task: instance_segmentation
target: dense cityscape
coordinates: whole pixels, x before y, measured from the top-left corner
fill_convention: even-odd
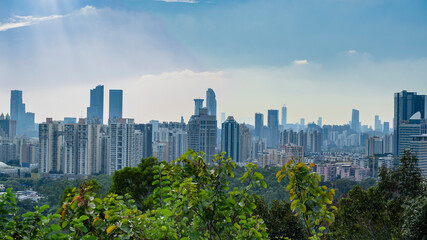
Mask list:
[[[403,91],[395,94],[394,110],[395,115],[392,129],[389,122],[383,122],[375,115],[375,126],[363,125],[359,120],[359,110],[352,109],[350,123],[341,125],[323,125],[321,116],[316,123],[305,124],[304,118],[295,124],[287,123],[287,107],[283,106],[280,111],[275,109],[269,109],[265,118],[263,113],[255,113],[255,126],[237,122],[232,115],[226,117],[225,113],[221,113],[221,120],[217,119],[217,103],[214,90],[209,88],[206,92],[206,99],[194,99],[194,114],[186,123],[183,118],[178,122],[163,122],[155,119],[147,123],[137,123],[132,119],[123,117],[123,90],[109,89],[108,123],[104,123],[104,86],[100,85],[90,90],[90,101],[86,118],[65,117],[61,120],[48,118],[43,123],[35,124],[34,113],[26,112],[22,91],[11,90],[10,114],[1,115],[0,125],[1,135],[0,158],[3,165],[0,172],[12,176],[29,177],[33,174],[39,174],[43,177],[72,179],[92,175],[105,174],[112,175],[114,171],[129,167],[136,167],[141,158],[155,157],[160,161],[170,162],[180,157],[189,149],[205,153],[207,159],[213,159],[214,155],[224,152],[239,165],[243,166],[251,162],[261,167],[282,166],[292,158],[308,163],[317,163],[315,171],[327,180],[335,180],[339,178],[347,178],[358,181],[376,176],[380,166],[393,167],[398,157],[402,156],[404,149],[410,149],[418,158],[423,174],[427,175],[427,144],[426,95]]]

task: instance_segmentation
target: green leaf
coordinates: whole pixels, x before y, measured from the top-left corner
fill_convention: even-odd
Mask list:
[[[241,227],[238,223],[234,223],[234,225],[233,225],[236,229],[240,230],[241,228]]]
[[[51,227],[52,230],[55,231],[60,231],[61,229],[61,227],[57,224],[52,224]]]

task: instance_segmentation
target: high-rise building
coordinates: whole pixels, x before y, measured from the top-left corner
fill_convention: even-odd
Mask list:
[[[188,123],[188,132],[187,134],[188,148],[193,150],[197,152],[203,151],[205,153],[206,161],[208,162],[212,162],[213,157],[215,154],[216,142],[217,126],[217,122],[215,116],[211,116],[207,114],[207,108],[201,108],[198,115],[193,115],[190,119]]]
[[[195,108],[194,115],[199,115],[199,112],[200,108],[203,108],[203,103],[204,99],[194,99],[195,104]]]
[[[405,150],[410,149],[410,142],[412,141],[413,137],[413,136],[420,135],[421,133],[421,126],[420,121],[418,114],[414,114],[414,116],[409,120],[402,120],[400,123],[398,132],[399,134],[398,141],[399,143],[398,156],[402,156],[404,151]]]
[[[106,173],[102,167],[109,160],[102,155],[102,125],[98,124],[86,124],[85,119],[79,119],[79,123],[69,123],[65,124],[59,121],[54,121],[49,117],[45,123],[39,124],[39,131],[40,157],[39,161],[40,167],[40,172],[45,174],[50,173],[61,173],[71,175],[89,175],[102,173]]]
[[[394,154],[397,155],[401,149],[399,139],[400,132],[399,131],[399,127],[402,120],[407,120],[417,112],[420,112],[420,118],[425,120],[427,111],[426,108],[427,107],[426,100],[427,100],[426,95],[419,95],[415,92],[407,92],[405,89],[401,92],[394,94],[394,117],[393,122],[394,138],[394,142],[393,146]]]
[[[351,129],[355,130],[353,131],[359,132],[360,130],[359,113],[359,111],[355,109],[352,109],[352,114]]]
[[[382,132],[383,129],[382,128],[381,120],[380,120],[378,115],[375,115],[375,131],[378,132]]]
[[[383,125],[383,133],[386,135],[390,133],[389,124],[389,122],[384,122]]]
[[[221,148],[221,152],[225,152],[227,157],[227,158],[231,158],[236,162],[240,162],[239,155],[239,125],[232,116],[229,116],[226,121],[222,124],[222,133]]]
[[[63,145],[64,141],[63,132],[63,125],[59,122],[55,121],[55,123],[51,118],[47,118],[45,123],[41,123],[39,126],[39,142],[40,148],[39,169],[40,173],[63,173],[63,168],[61,155],[62,155],[61,149]]]
[[[141,158],[147,158],[153,156],[153,150],[152,152],[153,146],[152,148],[153,134],[153,128],[151,124],[135,124],[135,130],[136,130],[140,131],[142,139],[141,138],[141,142],[142,146],[140,147],[141,153],[139,154],[143,157]]]
[[[381,137],[374,136],[372,137],[367,139],[366,148],[366,154],[369,156],[373,156],[378,154],[382,154],[384,153],[383,146],[383,139],[379,138]]]
[[[21,134],[25,129],[25,104],[23,104],[22,95],[22,91],[18,90],[13,90],[11,91],[10,110],[10,116],[12,120],[15,120],[17,125],[16,130],[18,134]]]
[[[317,131],[314,131],[308,134],[308,138],[310,139],[310,151],[313,153],[320,153],[321,151],[322,140],[321,133]]]
[[[109,92],[109,119],[120,118],[122,118],[123,100],[123,90],[114,89],[110,89]]]
[[[284,127],[286,127],[287,123],[287,108],[284,104],[282,108],[282,112],[281,125]]]
[[[319,117],[317,123],[318,126],[321,127],[322,127],[322,117]]]
[[[255,137],[257,137],[262,138],[263,136],[264,119],[264,115],[261,113],[255,113]]]
[[[252,138],[250,129],[244,124],[240,124],[239,127],[239,161],[241,162],[245,162],[251,159],[252,153]]]
[[[25,112],[25,103],[24,105],[22,95],[22,91],[18,90],[12,90],[11,92],[10,109],[10,119],[16,121],[16,133],[19,134],[28,134],[35,130],[35,114],[30,112]]]
[[[215,92],[210,88],[206,91],[206,106],[208,110],[208,115],[216,116],[217,114],[217,104]]]
[[[109,125],[110,135],[110,164],[109,173],[110,175],[114,173],[114,171],[122,169],[125,167],[130,167],[135,166],[139,163],[140,159],[138,161],[135,157],[135,147],[134,143],[135,137],[134,138],[135,130],[135,125],[133,119],[119,119],[116,121],[110,121]]]
[[[392,154],[393,150],[392,148],[393,146],[393,134],[387,134],[389,135],[384,135],[383,140],[383,149],[384,153],[387,153]]]
[[[104,87],[103,85],[99,85],[95,88],[90,90],[90,107],[87,108],[87,122],[90,123],[96,123],[103,124],[103,116],[104,96]]]
[[[422,171],[422,175],[427,178],[427,134],[423,134],[421,135],[417,135],[413,136],[410,145],[412,152],[412,153],[416,155],[418,159],[418,166]]]
[[[13,139],[16,135],[16,120],[11,120],[8,114],[7,113],[6,118],[2,113],[0,116],[0,136],[4,138],[8,138]]]
[[[278,147],[279,139],[279,131],[278,122],[279,124],[278,110],[268,110],[268,126],[270,134],[269,138],[267,140],[267,146],[270,148],[276,148]]]

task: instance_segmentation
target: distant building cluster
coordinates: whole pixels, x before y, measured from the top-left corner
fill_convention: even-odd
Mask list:
[[[21,177],[34,171],[44,176],[54,176],[75,177],[99,174],[112,174],[117,170],[137,165],[142,158],[155,157],[160,161],[170,162],[183,154],[189,149],[204,153],[207,161],[212,161],[214,155],[223,152],[240,166],[253,161],[261,167],[281,166],[292,159],[306,163],[317,163],[315,170],[326,180],[347,178],[359,181],[367,177],[375,176],[380,167],[393,167],[396,159],[408,148],[419,158],[419,165],[427,177],[427,125],[426,114],[427,110],[426,95],[403,91],[395,94],[394,105],[394,118],[392,126],[387,122],[382,122],[378,115],[374,116],[374,126],[363,125],[359,119],[360,110],[352,109],[350,123],[342,125],[325,125],[321,116],[315,122],[306,122],[303,117],[296,123],[289,123],[287,113],[287,108],[284,104],[281,109],[269,109],[266,116],[258,112],[254,114],[255,120],[254,125],[238,121],[234,116],[221,113],[221,121],[217,117],[217,101],[215,92],[210,87],[206,92],[206,98],[194,98],[194,113],[186,123],[182,116],[180,122],[161,122],[155,119],[147,123],[137,123],[131,118],[123,117],[123,89],[109,89],[108,121],[104,123],[104,86],[100,85],[90,90],[90,100],[86,118],[65,117],[62,121],[48,118],[37,126],[34,122],[34,113],[26,112],[22,97],[22,91],[12,89],[10,114],[0,114],[0,162],[5,163],[0,170],[10,175]]]

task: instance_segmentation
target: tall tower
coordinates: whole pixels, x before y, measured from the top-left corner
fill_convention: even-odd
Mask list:
[[[87,108],[87,122],[90,123],[98,123],[103,124],[103,116],[104,96],[104,87],[103,85],[99,85],[95,88],[90,90],[90,107]]]
[[[118,90],[110,89],[109,92],[109,119],[118,118],[122,118],[123,100],[123,90]]]
[[[395,155],[397,155],[399,151],[400,146],[399,145],[399,128],[401,120],[409,120],[413,114],[419,111],[421,115],[421,119],[425,119],[427,110],[426,111],[427,106],[426,102],[427,98],[426,95],[419,95],[415,92],[407,92],[405,89],[401,92],[394,94],[394,121],[393,125],[394,135],[394,139],[393,150]]]
[[[263,137],[264,118],[263,114],[261,113],[255,113],[255,136],[261,138]]]
[[[195,104],[195,108],[194,115],[199,115],[199,112],[200,108],[204,107],[203,106],[203,103],[204,99],[194,99]]]
[[[15,120],[16,122],[16,131],[18,134],[22,133],[25,129],[25,104],[23,104],[22,95],[22,91],[18,90],[13,90],[11,91],[10,110],[10,114],[11,120]]]
[[[267,146],[270,148],[275,148],[278,146],[279,140],[279,133],[278,122],[279,124],[278,110],[268,110],[268,126],[270,133],[270,134],[269,138],[267,142]]]
[[[359,118],[359,111],[355,109],[352,109],[352,113],[351,128],[352,129],[357,132],[361,131],[360,130],[359,125],[360,127]]]
[[[222,132],[221,151],[226,153],[227,158],[232,158],[235,162],[239,162],[239,125],[232,116],[229,116],[226,121],[222,124]]]
[[[285,127],[287,123],[287,108],[284,104],[282,108],[282,113],[281,124],[284,128]]]
[[[217,114],[217,105],[215,92],[210,88],[206,91],[206,106],[208,110],[208,115],[216,116]]]

